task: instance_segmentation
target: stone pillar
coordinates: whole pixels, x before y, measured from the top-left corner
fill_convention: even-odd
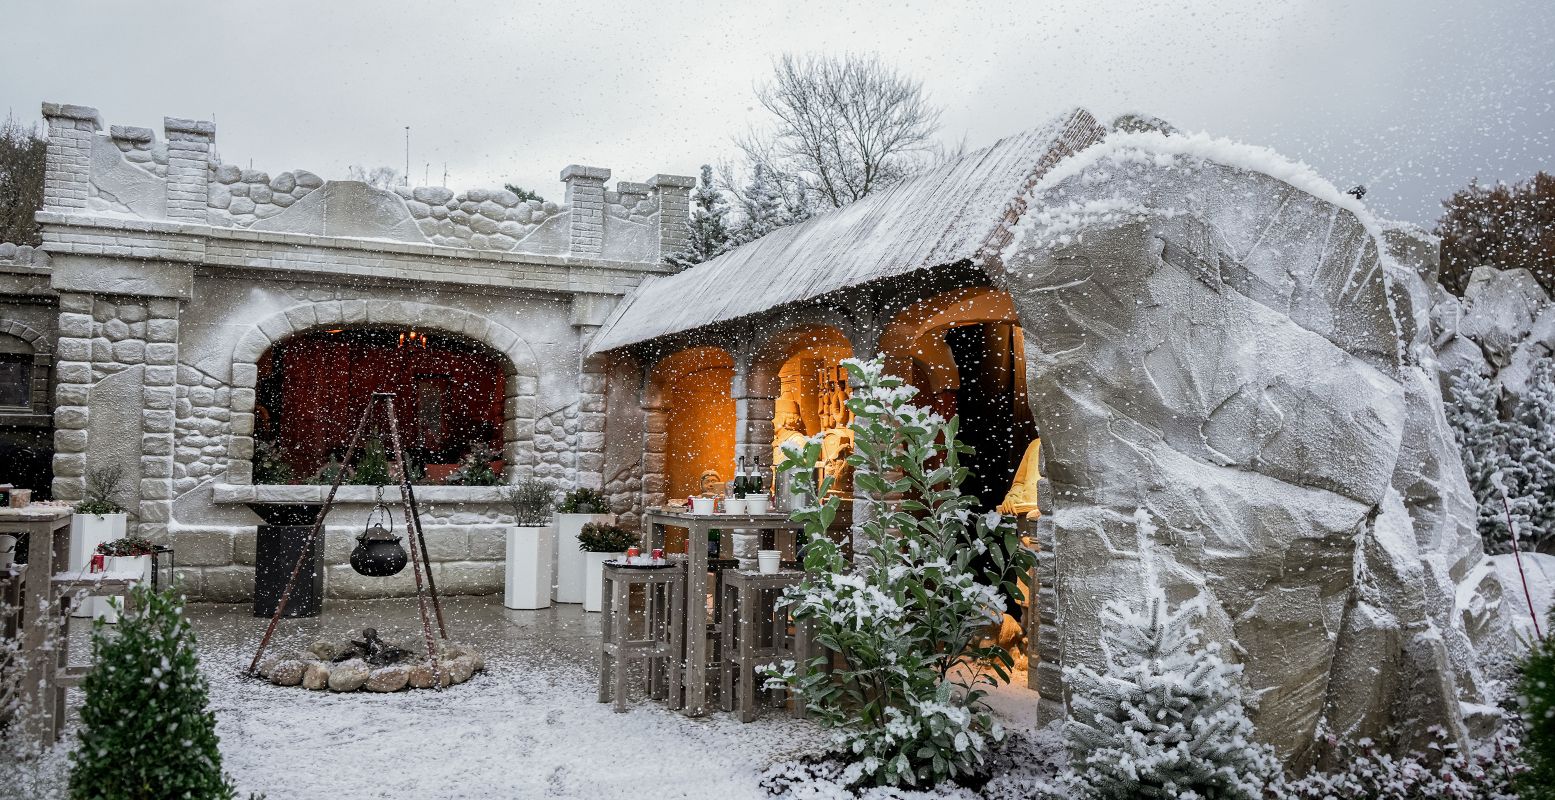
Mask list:
[[[600,257],[604,233],[604,182],[610,178],[611,170],[604,168],[575,165],[569,165],[561,173],[560,178],[566,184],[565,201],[569,206],[571,218],[570,235],[570,253],[577,256]]]
[[[90,294],[62,292],[59,296],[58,330],[54,419],[53,498],[72,502],[82,499],[89,434],[89,407],[92,381],[92,341],[94,333],[93,300]]]
[[[690,190],[697,184],[694,177],[659,174],[649,179],[648,183],[655,187],[659,196],[659,262],[683,250],[688,244],[687,225],[690,219]]]
[[[1053,521],[1053,489],[1050,481],[1043,477],[1038,484],[1038,509],[1041,515],[1037,521],[1035,537],[1038,551],[1034,595],[1028,612],[1036,615],[1035,633],[1030,639],[1028,653],[1028,687],[1039,691],[1038,716],[1043,723],[1065,717],[1065,708],[1062,676],[1061,647],[1057,622],[1057,572],[1055,527]],[[1045,469],[1044,459],[1039,456],[1039,470]]]
[[[668,429],[671,402],[667,395],[654,379],[654,363],[646,363],[641,373],[643,377],[641,406],[644,416],[644,431],[642,467],[642,501],[645,508],[664,505],[667,501],[668,482],[667,477]]]
[[[97,110],[89,107],[44,102],[41,111],[48,125],[43,208],[47,210],[77,210],[86,208],[89,194],[92,139],[101,128]]]
[[[165,118],[164,122],[168,151],[167,195],[167,216],[171,220],[205,224],[208,220],[208,204],[209,158],[214,139],[214,124],[210,122],[171,118]]]
[[[130,322],[130,332],[140,331],[143,342],[138,348],[132,345],[126,350],[140,349],[145,365],[142,391],[143,411],[141,445],[138,519],[140,534],[155,541],[162,541],[167,532],[174,495],[174,437],[176,417],[175,410],[180,313],[180,301],[172,298],[151,298],[145,302],[144,328],[137,328]],[[126,318],[126,309],[121,308],[121,318]]]

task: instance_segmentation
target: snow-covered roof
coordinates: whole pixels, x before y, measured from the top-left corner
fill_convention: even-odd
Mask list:
[[[1101,138],[1105,131],[1088,111],[1078,108],[1039,127],[1011,137],[844,207],[777,230],[757,240],[673,276],[649,278],[621,303],[592,342],[591,351],[602,352],[820,297],[839,290],[919,270],[975,259],[991,244],[996,251],[1009,226],[1023,210],[1022,195],[1056,162]]]

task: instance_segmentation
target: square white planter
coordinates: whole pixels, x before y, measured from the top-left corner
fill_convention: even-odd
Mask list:
[[[85,574],[98,545],[110,541],[125,537],[127,529],[127,515],[123,513],[102,515],[74,514],[71,519],[71,525],[68,569],[71,574]],[[105,598],[87,598],[72,611],[72,617],[105,617],[112,613]]]
[[[105,557],[105,573],[117,576],[129,573],[138,575],[139,582],[147,583],[151,580],[152,559],[150,555],[117,557]],[[105,623],[114,624],[119,620],[119,614],[110,603],[110,598],[91,598],[88,602],[98,602],[101,607],[98,615]]]
[[[555,514],[557,563],[554,598],[557,603],[580,603],[584,601],[586,573],[584,552],[579,549],[577,537],[585,524],[596,522],[613,525],[615,518],[614,514]]]
[[[611,560],[618,560],[624,558],[625,553],[619,552],[608,553],[592,552],[583,552],[586,573],[585,592],[583,603],[584,612],[600,612],[602,608],[602,570],[604,562]]]
[[[552,525],[537,526],[515,526],[508,529],[506,547],[504,606],[510,609],[537,609],[549,607],[552,601],[552,572],[555,555],[555,533]]]

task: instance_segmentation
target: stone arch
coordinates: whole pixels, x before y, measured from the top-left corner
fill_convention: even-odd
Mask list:
[[[858,355],[844,325],[817,318],[795,320],[790,318],[755,341],[746,358],[744,387],[737,387],[739,418],[737,453],[770,470],[776,404],[781,394],[780,372],[788,360],[801,351],[814,346],[846,347],[854,357]]]
[[[714,345],[699,345],[681,349],[660,358],[646,371],[642,406],[645,414],[645,428],[643,466],[643,501],[646,506],[662,505],[671,493],[686,488],[673,482],[670,462],[677,435],[686,435],[676,429],[676,412],[684,408],[677,405],[675,392],[677,380],[686,379],[700,371],[717,371],[722,385],[710,385],[710,402],[733,402],[732,388],[736,359],[727,349]],[[731,415],[729,442],[713,442],[714,447],[728,452],[719,458],[720,464],[725,455],[732,464],[734,456],[733,423],[738,419],[734,409],[727,409]]]
[[[0,317],[0,332],[15,336],[26,342],[32,347],[35,354],[52,354],[53,350],[52,342],[44,334],[29,326],[19,321]]]
[[[1075,157],[1064,178],[1040,189],[1031,207],[1100,210],[1026,217],[1013,246],[984,264],[991,280],[1011,293],[1027,338],[1028,389],[1044,437],[1045,471],[1059,506],[1037,523],[1045,558],[1037,680],[1044,717],[1063,714],[1062,666],[1102,662],[1095,619],[1108,601],[1138,598],[1147,560],[1174,604],[1200,596],[1206,603],[1205,634],[1242,662],[1260,736],[1298,769],[1324,754],[1318,725],[1355,739],[1395,730],[1394,747],[1424,749],[1432,724],[1463,736],[1462,702],[1483,702],[1482,684],[1472,652],[1504,645],[1470,641],[1463,618],[1504,612],[1479,610],[1482,558],[1435,379],[1408,355],[1430,344],[1414,304],[1430,295],[1418,277],[1383,252],[1377,225],[1358,204],[1299,176],[1301,187],[1264,173],[1267,154],[1228,165],[1178,149],[1193,146],[1168,137],[1143,148],[1151,157],[1109,159],[1105,148]],[[1109,177],[1091,181],[1087,161]],[[1432,645],[1413,639],[1429,629]],[[1483,627],[1505,632],[1492,618]]]
[[[987,322],[1019,322],[1012,297],[1006,291],[990,286],[964,286],[924,297],[895,313],[882,329],[878,349],[887,356],[887,372],[898,375],[911,376],[915,348],[926,334],[955,326]],[[931,352],[922,354],[925,360],[947,373],[943,379],[954,384],[957,367],[943,341],[936,341]],[[923,391],[934,391],[934,386],[923,386]]]
[[[507,374],[504,404],[503,451],[509,479],[531,476],[534,468],[533,436],[538,409],[539,362],[528,342],[507,326],[463,309],[417,302],[366,299],[304,303],[275,313],[255,323],[233,348],[233,435],[229,447],[228,480],[235,484],[252,482],[253,418],[258,361],[272,346],[297,333],[332,325],[402,326],[462,336],[485,345],[502,355]]]

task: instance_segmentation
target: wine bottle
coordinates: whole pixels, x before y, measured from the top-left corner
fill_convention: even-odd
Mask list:
[[[718,529],[709,529],[707,546],[709,559],[716,559],[720,556],[721,533]]]
[[[748,491],[748,482],[744,456],[737,458],[737,467],[733,487],[733,496],[737,498],[743,497]]]

